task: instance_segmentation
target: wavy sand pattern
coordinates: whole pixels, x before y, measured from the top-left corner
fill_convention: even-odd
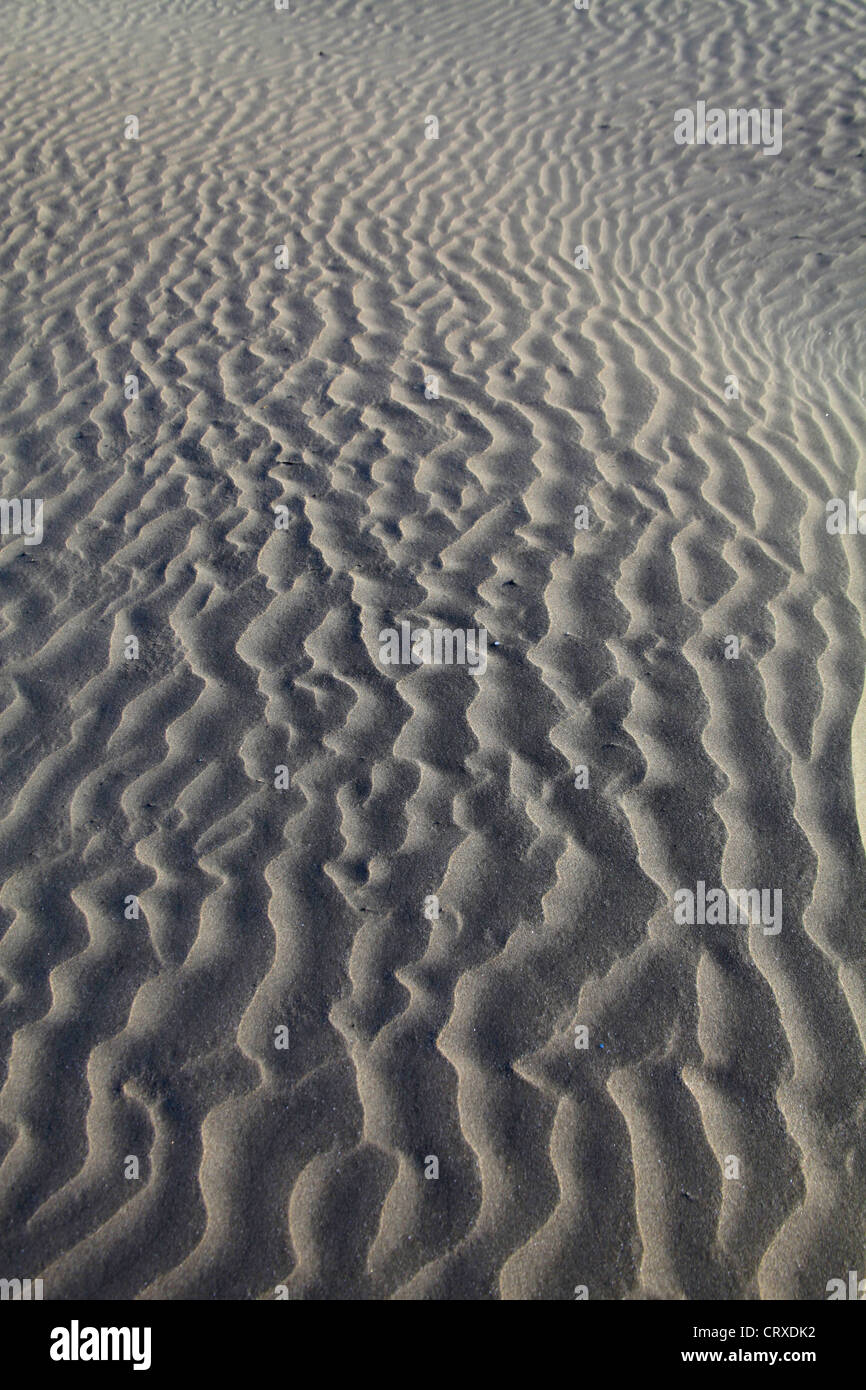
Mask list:
[[[269,0],[166,0],[140,8],[94,0],[53,8],[0,4],[4,215],[0,245],[0,476],[3,497],[44,497],[44,543],[1,537],[0,1273],[44,1277],[47,1298],[188,1298],[363,1298],[592,1298],[823,1298],[827,1279],[866,1267],[866,863],[865,538],[827,533],[825,502],[865,483],[862,104],[853,58],[866,42],[860,1],[593,0],[587,13],[555,0],[338,0],[276,12]],[[489,631],[488,670],[386,668],[378,661],[378,631],[402,619]],[[698,101],[784,109],[783,152],[675,145],[673,109]],[[673,893],[697,882],[782,889],[785,927],[676,925]]]

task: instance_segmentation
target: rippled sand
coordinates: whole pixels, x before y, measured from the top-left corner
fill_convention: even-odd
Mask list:
[[[827,1280],[864,1267],[866,958],[866,536],[829,534],[824,504],[865,485],[863,103],[853,65],[866,46],[861,2],[617,0],[578,13],[567,0],[342,0],[277,12],[267,0],[76,3],[62,8],[0,3],[0,479],[3,498],[44,498],[43,543],[0,537],[0,1078],[0,1276],[44,1277],[46,1298],[434,1298],[824,1298]],[[699,101],[784,110],[783,151],[676,145],[673,111]],[[488,670],[383,667],[378,634],[399,621],[488,631]],[[674,892],[697,884],[781,889],[785,927],[677,925]]]

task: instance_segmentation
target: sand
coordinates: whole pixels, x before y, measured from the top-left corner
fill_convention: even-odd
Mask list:
[[[826,502],[865,492],[862,61],[866,15],[858,0],[690,0],[507,0],[339,0],[276,11],[271,0],[0,4],[0,480],[3,498],[44,500],[42,542],[7,531],[0,543],[0,1276],[43,1277],[46,1299],[824,1299],[828,1280],[866,1269],[866,704],[866,535],[828,532]],[[783,111],[783,148],[675,143],[674,111],[700,102]],[[401,623],[487,633],[487,667],[383,664],[379,633]],[[784,924],[675,921],[676,893],[699,888],[779,890]]]

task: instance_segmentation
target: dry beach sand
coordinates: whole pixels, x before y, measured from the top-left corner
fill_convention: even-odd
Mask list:
[[[0,536],[0,1276],[43,1277],[46,1298],[297,1299],[566,1299],[825,1298],[828,1280],[866,1269],[866,707],[866,536],[828,532],[825,502],[865,487],[864,438],[863,4],[858,0],[593,0],[583,13],[568,0],[293,0],[287,14],[267,0],[72,0],[64,5],[0,2],[0,480],[3,498],[45,499],[42,543]],[[673,111],[698,102],[783,110],[783,149],[676,144]],[[378,633],[399,622],[487,631],[488,669],[383,666]],[[674,894],[697,885],[780,890],[784,925],[677,923]]]

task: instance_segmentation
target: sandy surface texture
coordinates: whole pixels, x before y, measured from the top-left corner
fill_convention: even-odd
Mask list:
[[[866,1270],[866,639],[864,180],[863,0],[589,0],[344,0],[15,3],[0,3],[0,1276],[40,1277],[54,1299],[825,1299],[828,1281]]]

